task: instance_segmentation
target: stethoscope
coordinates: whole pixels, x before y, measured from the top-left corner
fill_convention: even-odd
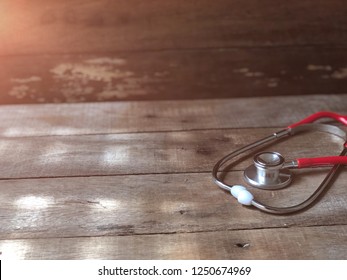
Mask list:
[[[269,136],[236,150],[220,159],[214,166],[212,173],[215,183],[221,188],[228,191],[242,204],[248,206],[253,206],[262,211],[274,214],[287,214],[299,211],[313,204],[320,195],[329,185],[342,166],[347,164],[347,149],[346,132],[338,127],[331,125],[312,122],[322,118],[330,118],[338,121],[347,126],[347,116],[345,116],[330,112],[318,112]],[[315,167],[333,165],[329,172],[313,194],[301,203],[293,206],[285,207],[275,207],[267,205],[256,200],[250,191],[241,185],[229,185],[224,183],[220,175],[221,168],[228,163],[228,167],[230,167],[231,160],[253,149],[261,147],[271,142],[274,143],[283,138],[295,135],[299,133],[309,131],[318,131],[332,134],[344,140],[343,149],[340,156],[321,157],[313,158],[302,158],[286,162],[282,155],[276,152],[265,152],[257,153],[254,157],[252,165],[245,169],[244,174],[245,181],[250,185],[257,188],[271,190],[280,189],[289,185],[292,180],[292,175],[289,169],[298,168]]]

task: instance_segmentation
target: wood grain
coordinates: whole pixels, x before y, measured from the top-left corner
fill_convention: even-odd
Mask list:
[[[278,48],[227,49],[207,50],[175,51],[123,53],[103,53],[91,55],[41,55],[13,56],[1,57],[0,80],[1,104],[26,103],[48,103],[126,100],[156,100],[193,99],[288,95],[345,93],[347,86],[347,73],[345,59],[346,48],[306,47],[294,48]]]
[[[345,93],[347,86],[345,57],[347,37],[344,31],[347,23],[345,18],[346,8],[342,0],[289,2],[279,4],[273,0],[267,0],[260,5],[257,0],[243,1],[237,0],[207,1],[181,0],[167,1],[153,0],[144,2],[139,0],[93,1],[48,1],[36,0],[28,2],[21,0],[4,0],[0,6],[0,54],[2,62],[0,68],[0,104],[80,102],[124,100],[159,100],[287,95]]]
[[[276,259],[316,259],[331,260],[346,259],[347,243],[347,225],[339,226],[296,228],[266,229],[233,231],[207,232],[188,234],[172,234],[129,236],[97,237],[87,238],[68,238],[38,239],[0,240],[0,249],[4,259],[128,259],[167,259],[171,260],[186,259],[249,259],[253,260]]]
[[[326,195],[313,207],[304,212],[285,216],[274,216],[241,206],[227,193],[217,187],[212,181],[210,173],[187,174],[148,175],[105,177],[61,178],[1,181],[1,210],[0,214],[1,220],[0,239],[42,238],[129,235],[183,233],[270,228],[305,227],[316,226],[345,225],[347,212],[345,197],[346,190],[344,182],[347,178],[346,172],[342,172]],[[296,178],[295,184],[291,188],[269,192],[252,189],[256,198],[274,206],[292,205],[300,202],[311,194],[322,180],[326,172],[307,172]],[[243,184],[242,172],[232,172],[226,180],[238,184]]]
[[[196,1],[191,0],[159,1],[120,0],[114,1],[82,1],[78,0],[48,1],[37,0],[28,2],[21,0],[8,0],[1,3],[0,55],[70,53],[94,53],[120,51],[138,51],[149,50],[251,46],[316,45],[345,45],[347,37],[344,31],[346,27],[346,6],[344,1],[336,0],[327,2],[322,0],[316,1],[305,0],[298,2],[291,1],[280,3],[274,0],[258,1],[231,1],[225,0],[212,2],[208,0]]]
[[[15,137],[32,136],[101,134],[147,132],[182,131],[201,129],[254,128],[260,127],[269,128],[285,127],[302,119],[318,111],[334,111],[341,114],[347,114],[347,94],[335,95],[325,95],[274,97],[201,100],[177,101],[152,101],[108,103],[58,104],[20,105],[14,105],[0,106],[0,136],[5,137]]]
[[[3,255],[27,259],[78,259],[82,258],[141,259],[258,259],[333,259],[346,258],[346,172],[342,172],[323,198],[306,211],[286,216],[274,216],[240,206],[228,193],[221,190],[213,183],[210,172],[216,160],[227,152],[268,134],[317,110],[333,110],[346,114],[346,95],[317,95],[298,98],[288,97],[215,100],[69,104],[23,105],[1,106],[0,183],[0,251]],[[277,191],[253,191],[256,198],[272,205],[290,205],[298,203],[311,194],[325,175],[326,169],[303,170],[295,177],[293,187]],[[341,150],[342,141],[321,133],[299,135],[286,142],[279,143],[273,148],[289,158],[305,156],[336,154]],[[245,162],[236,164],[225,178],[228,183],[243,183],[241,170],[251,162],[248,157]]]
[[[192,172],[210,172],[217,160],[226,154],[256,140],[272,134],[272,133],[281,129],[252,129],[213,130],[201,131],[148,133],[103,135],[28,137],[24,138],[6,138],[1,141],[0,148],[0,153],[2,160],[0,167],[0,178],[24,178],[47,177],[82,176],[163,173]],[[298,157],[322,155],[339,155],[343,145],[343,140],[325,133],[318,132],[299,136],[275,146],[271,147],[289,158],[294,159]],[[248,163],[243,163],[234,168],[245,168]],[[331,143],[322,150],[322,144]]]

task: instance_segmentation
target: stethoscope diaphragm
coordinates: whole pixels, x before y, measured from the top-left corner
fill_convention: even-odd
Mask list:
[[[287,186],[291,183],[292,179],[292,175],[289,169],[283,167],[285,162],[284,157],[280,154],[276,152],[263,152],[255,155],[253,160],[254,164],[251,165],[245,169],[244,174],[244,178],[247,183],[252,186],[263,189],[279,189],[283,188]]]

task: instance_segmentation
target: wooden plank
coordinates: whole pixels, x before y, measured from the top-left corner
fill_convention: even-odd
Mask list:
[[[300,45],[320,45],[346,44],[346,4],[341,0],[326,1],[322,0],[278,3],[278,1],[270,0],[259,2],[255,0],[247,1],[232,1],[224,0],[212,2],[208,0],[195,1],[191,0],[159,1],[120,0],[114,1],[81,1],[77,0],[45,1],[45,5],[39,0],[27,2],[20,0],[8,0],[1,3],[0,55],[33,54],[109,52],[122,50],[131,51],[171,49],[249,46]]]
[[[347,94],[340,95],[317,95],[296,97],[292,96],[282,97],[242,98],[215,100],[123,102],[114,103],[53,104],[27,105],[8,105],[0,106],[0,136],[7,137],[37,136],[54,135],[70,135],[141,132],[160,131],[173,131],[203,129],[214,129],[260,127],[284,127],[320,110],[327,111],[333,111],[343,114],[347,114]]]
[[[70,178],[58,178],[15,180],[1,180],[0,215],[1,220],[0,239],[72,237],[156,234],[182,233],[269,228],[280,228],[310,226],[345,225],[347,213],[345,183],[347,179],[347,172],[342,172],[326,195],[313,207],[303,212],[292,215],[275,216],[241,206],[231,195],[217,187],[212,181],[210,173],[121,176]],[[311,194],[322,180],[326,172],[314,170],[296,176],[292,187],[277,191],[252,190],[257,199],[274,206],[289,206],[300,202]],[[243,185],[242,172],[231,172],[227,178],[227,182]]]
[[[233,231],[211,232],[188,234],[176,234],[106,237],[38,239],[4,240],[0,240],[0,249],[3,259],[124,259],[167,259],[171,260],[180,259],[256,259],[260,260],[275,259],[327,259],[346,259],[347,245],[347,225],[340,226],[276,229],[268,229]]]
[[[345,62],[346,48],[339,48],[297,47],[299,48],[267,48],[176,51],[149,52],[88,55],[43,55],[15,56],[1,57],[0,80],[1,104],[28,103],[80,102],[123,100],[160,100],[217,98],[286,95],[339,93],[347,93],[347,70]]]
[[[245,109],[236,107],[249,104],[244,100],[218,100],[211,104],[206,101],[197,101],[195,106],[177,109],[182,102],[152,102],[120,103],[119,108],[111,104],[87,104],[28,106],[4,106],[0,115],[6,120],[17,114],[12,122],[4,123],[0,149],[2,160],[0,171],[2,177],[84,176],[76,178],[60,178],[1,180],[0,196],[0,253],[14,252],[15,257],[24,258],[138,258],[186,258],[222,258],[253,259],[257,256],[270,259],[285,258],[345,258],[346,218],[346,172],[342,173],[333,186],[317,205],[304,212],[288,216],[272,216],[240,206],[228,195],[211,182],[210,170],[217,159],[229,151],[277,129],[277,123],[285,122],[289,119],[277,117],[282,107],[284,115],[290,115],[294,107],[298,111],[288,117],[296,120],[310,110],[333,108],[346,112],[346,95],[316,96],[305,103],[306,98],[261,98],[251,99],[252,107]],[[301,136],[275,146],[277,150],[292,157],[337,153],[341,148],[341,142],[320,133]],[[308,196],[319,183],[324,175],[320,170],[312,170],[295,179],[295,187],[275,192],[255,192],[257,198],[272,204],[292,205]],[[227,175],[227,182],[241,183],[242,172],[232,172]],[[94,133],[101,120],[105,122],[100,129],[105,134],[87,135],[77,135],[73,134]],[[14,123],[14,128],[23,128],[25,123],[30,124],[26,131],[6,130]],[[254,248],[248,255],[235,255],[242,249]],[[230,118],[229,112],[235,108],[232,114],[241,113],[232,120],[221,118],[226,116]],[[124,133],[111,135],[113,124]],[[205,119],[212,118],[205,125],[199,117],[206,112]],[[172,248],[165,252],[163,244],[171,244]],[[249,160],[233,169],[238,170],[248,164]],[[252,120],[242,121],[248,111]],[[190,130],[169,132],[171,122],[175,130]],[[183,118],[191,115],[192,125]],[[113,174],[130,174],[121,176],[101,176]],[[224,129],[230,125],[241,128],[235,129]],[[276,100],[281,106],[272,109]],[[211,240],[217,240],[211,250]],[[145,256],[147,245],[152,247]],[[169,173],[155,175],[143,173]],[[140,122],[145,114],[147,121]],[[162,123],[157,130],[155,123]],[[57,127],[62,130],[54,135]],[[137,106],[143,110],[131,110]],[[38,132],[30,132],[38,126]],[[303,244],[307,244],[307,252],[303,248]],[[32,137],[47,134],[52,136]],[[69,251],[61,246],[70,246]],[[81,116],[81,124],[76,124]],[[250,128],[245,128],[245,124],[250,124]]]
[[[198,172],[209,172],[217,160],[226,154],[258,139],[270,135],[277,129],[245,129],[213,130],[149,133],[140,133],[105,135],[63,136],[26,137],[3,138],[0,145],[0,153],[2,160],[0,167],[0,178],[23,178],[46,177],[77,176],[136,174],[155,173]],[[339,154],[342,148],[343,140],[320,131],[307,134],[299,135],[289,140],[276,145],[272,148],[293,159],[298,157]],[[247,163],[243,163],[234,168],[245,168]]]

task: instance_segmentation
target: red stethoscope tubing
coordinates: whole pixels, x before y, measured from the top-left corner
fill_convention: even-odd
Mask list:
[[[315,167],[324,166],[330,165],[339,164],[347,165],[347,156],[330,156],[326,157],[306,158],[300,158],[296,160],[297,162],[297,168]]]
[[[332,112],[321,111],[313,114],[302,120],[298,122],[288,126],[287,128],[293,128],[303,124],[306,124],[311,123],[319,119],[324,118],[328,118],[333,119],[347,126],[347,115],[342,115]]]
[[[305,158],[296,159],[298,168],[302,168],[320,166],[339,164],[347,165],[347,156],[329,156],[327,157]],[[289,129],[305,124],[311,123],[319,119],[324,118],[328,118],[333,119],[347,126],[347,116],[338,114],[333,112],[322,111],[311,115],[304,119],[287,127]],[[343,144],[347,149],[347,142]]]

